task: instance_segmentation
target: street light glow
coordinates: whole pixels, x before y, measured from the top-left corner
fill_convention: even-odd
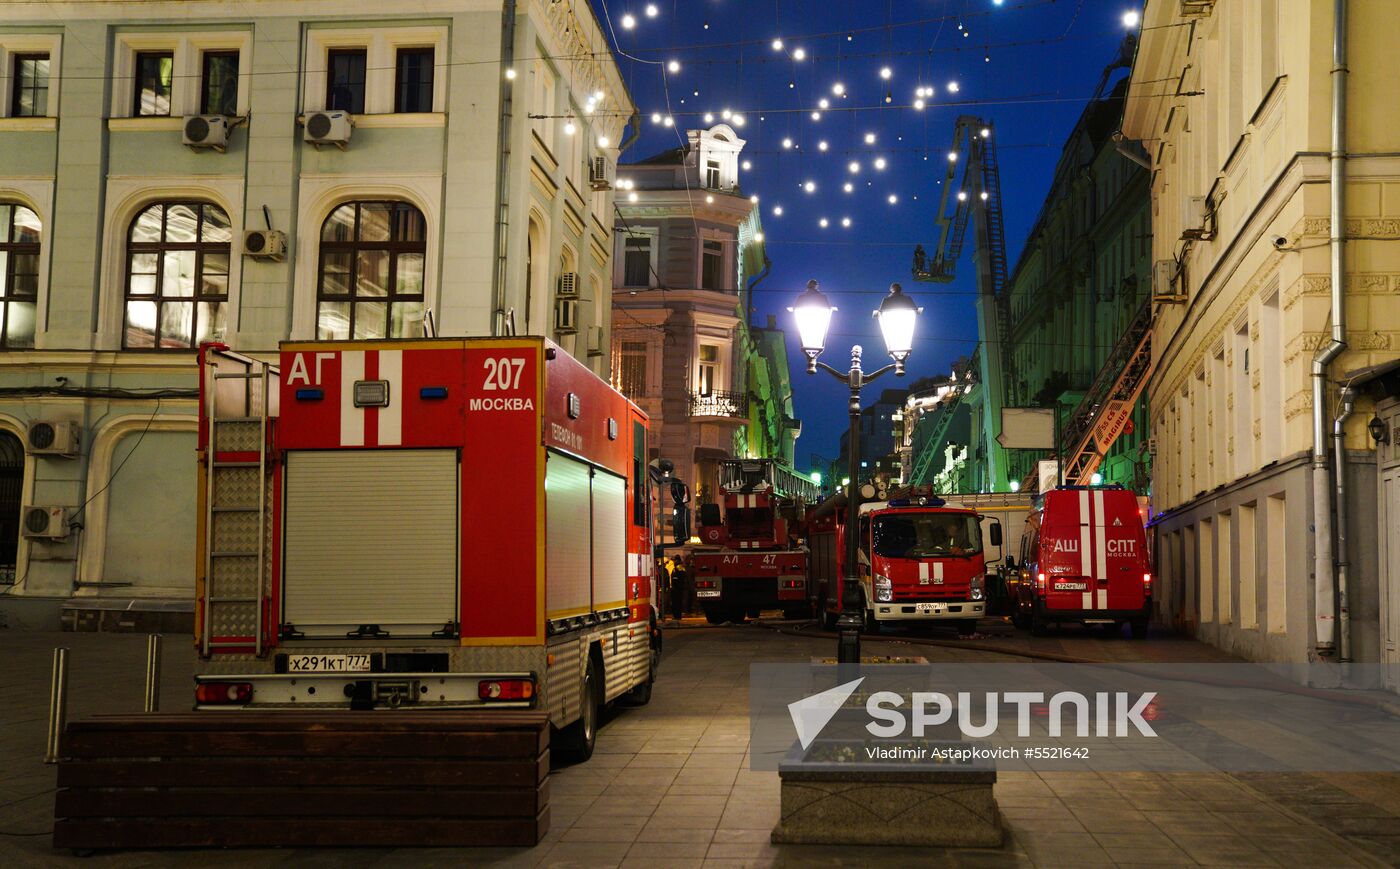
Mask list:
[[[831,305],[825,294],[821,293],[815,280],[808,281],[807,290],[800,295],[790,310],[796,320],[801,347],[812,361],[823,351],[832,314],[836,309]]]
[[[1135,10],[1130,10],[1123,13],[1121,20],[1124,27],[1128,29],[1133,29],[1137,27],[1140,22],[1140,14]]]

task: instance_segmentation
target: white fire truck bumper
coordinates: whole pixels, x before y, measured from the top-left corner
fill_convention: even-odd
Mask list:
[[[911,621],[979,619],[985,615],[986,607],[985,601],[939,601],[937,602],[903,602],[877,603],[873,605],[874,618],[879,621]]]

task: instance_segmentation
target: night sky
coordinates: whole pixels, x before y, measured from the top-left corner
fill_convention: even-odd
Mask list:
[[[616,35],[621,71],[642,116],[642,137],[621,156],[624,164],[681,144],[684,130],[721,123],[724,109],[743,116],[743,125],[728,121],[747,142],[741,157],[752,165],[739,176],[744,194],[758,194],[772,272],[756,290],[752,322],[762,326],[771,313],[787,331],[797,415],[804,425],[795,460],[806,471],[813,453],[833,459],[846,424],[844,386],[826,375],[808,376],[787,307],[813,277],[838,307],[822,360],[845,371],[851,343],[863,344],[867,371],[888,361],[872,312],[894,280],[925,307],[905,379],[887,375],[862,393],[868,405],[883,388],[902,386],[923,375],[942,373],[976,346],[971,230],[954,283],[916,285],[909,276],[913,247],[936,244],[934,220],[957,116],[971,113],[995,124],[1011,268],[1040,209],[1065,140],[1125,34],[1124,13],[1140,9],[1138,0],[759,0],[592,0],[600,21]],[[934,88],[922,111],[914,108],[918,88]],[[672,128],[653,121],[653,114],[675,118]]]

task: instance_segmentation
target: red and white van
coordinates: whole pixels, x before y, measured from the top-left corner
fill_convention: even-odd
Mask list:
[[[1098,624],[1115,633],[1125,622],[1131,625],[1133,638],[1145,638],[1152,605],[1152,571],[1142,519],[1134,492],[1118,487],[1089,487],[1067,486],[1045,492],[1035,500],[1022,534],[1018,582],[1013,593],[1016,603],[1014,622],[1040,636],[1052,623]]]

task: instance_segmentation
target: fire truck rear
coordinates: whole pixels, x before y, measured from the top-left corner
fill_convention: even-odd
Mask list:
[[[538,708],[547,710],[567,752],[591,755],[600,706],[618,699],[649,700],[660,644],[653,611],[651,487],[645,414],[554,344],[538,338],[285,343],[277,366],[209,344],[200,353],[201,375],[196,707],[285,709]]]
[[[954,625],[960,633],[972,633],[986,610],[987,554],[984,550],[981,517],[975,510],[948,504],[937,497],[870,502],[860,505],[859,554],[860,597],[856,607],[862,614],[866,630],[875,634],[884,623],[923,624],[937,621]],[[842,610],[848,566],[846,556],[845,496],[836,496],[814,511],[808,527],[808,540],[811,551],[811,582],[815,605],[827,629],[833,629]],[[987,536],[992,547],[1001,546],[1001,523],[992,522]]]
[[[810,615],[806,582],[806,551],[797,542],[806,505],[817,498],[816,484],[774,459],[724,460],[720,466],[720,484],[723,500],[723,513],[719,504],[701,505],[699,535],[703,546],[719,548],[697,550],[693,556],[695,593],[709,623],[739,622],[766,609],[781,608],[788,618],[804,618]]]

